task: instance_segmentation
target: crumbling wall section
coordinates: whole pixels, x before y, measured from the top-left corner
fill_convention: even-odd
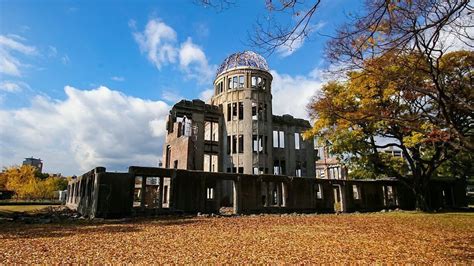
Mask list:
[[[414,209],[414,198],[410,190],[400,182],[394,179],[376,180],[334,180],[274,175],[254,175],[197,171],[148,167],[139,167],[131,166],[128,173],[107,173],[104,168],[96,168],[71,181],[68,186],[67,206],[88,217],[120,217],[147,212],[162,213],[184,212],[189,213],[219,213],[226,200],[220,192],[224,183],[232,186],[232,212],[236,214],[247,213],[327,212],[377,211],[383,209]],[[465,195],[463,183],[457,180],[443,180],[430,183],[433,207],[454,207],[465,206]],[[142,184],[138,188],[142,190],[136,198],[137,180]],[[134,205],[134,199],[141,201]]]

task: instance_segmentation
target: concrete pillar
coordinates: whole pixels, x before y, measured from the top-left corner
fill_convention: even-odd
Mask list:
[[[345,212],[347,211],[346,204],[346,195],[347,185],[340,185],[341,190],[340,188],[341,204],[341,212]]]
[[[205,178],[201,178],[200,183],[200,187],[198,188],[199,202],[198,201],[199,210],[197,211],[204,212],[206,211],[206,205],[207,189],[205,183]]]
[[[164,178],[160,176],[159,179],[159,185],[158,202],[158,208],[161,209],[162,209],[163,201],[163,190],[164,182]]]
[[[233,202],[234,214],[236,214],[240,213],[241,208],[240,203],[241,197],[240,193],[241,193],[240,185],[240,181],[239,179],[233,181]]]
[[[267,207],[271,205],[271,202],[272,198],[271,200],[272,195],[270,195],[270,186],[271,182],[266,182],[266,201],[265,206],[267,206]]]
[[[169,198],[168,205],[170,210],[175,209],[177,205],[176,198],[175,200],[176,190],[176,185],[177,181],[176,180],[177,171],[175,168],[170,179],[169,192]]]
[[[217,209],[218,213],[219,212],[221,205],[220,206],[221,200],[221,182],[223,181],[219,180],[216,180],[216,185],[214,191],[214,197],[215,205]]]
[[[99,193],[100,185],[99,187],[100,181],[100,176],[101,176],[98,172],[97,174],[96,172],[95,177],[93,180],[94,182],[92,188],[92,193],[91,193],[93,198],[92,207],[92,216],[95,216],[95,214],[97,210],[99,198]],[[133,206],[133,201],[132,204]]]
[[[224,144],[226,139],[227,134],[225,120],[223,116],[222,115],[219,119],[218,129],[219,127],[218,133],[219,149],[218,168],[218,172],[224,172],[226,171],[225,166],[225,157],[227,156],[226,151],[226,145]],[[221,110],[223,114],[225,114],[224,107],[223,105],[222,110]]]
[[[386,191],[386,187],[384,184],[382,187],[383,199],[383,204],[385,208],[387,205],[387,198]]]
[[[145,208],[145,202],[146,186],[146,177],[144,176],[142,176],[141,190],[140,201],[141,199],[140,205],[142,210],[146,209]]]
[[[281,186],[280,182],[276,182],[275,184],[277,193],[277,206],[280,207],[281,207],[281,203],[282,189],[282,184]]]
[[[204,162],[204,127],[205,129],[204,122],[204,116],[205,115],[201,114],[194,113],[192,119],[193,127],[196,126],[197,128],[197,136],[192,136],[194,144],[192,148],[193,150],[194,166],[193,170],[203,170]],[[195,133],[194,131],[193,134]]]
[[[287,191],[286,187],[287,187],[285,183],[283,181],[281,184],[282,198],[282,202],[281,206],[284,207],[286,207],[287,203],[286,202]]]

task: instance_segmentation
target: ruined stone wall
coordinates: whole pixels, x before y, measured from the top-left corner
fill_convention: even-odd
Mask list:
[[[253,175],[210,172],[131,166],[128,173],[107,173],[104,168],[97,168],[71,181],[68,186],[67,206],[78,210],[81,214],[92,217],[118,217],[142,213],[172,213],[176,212],[197,213],[219,213],[225,205],[221,187],[225,183],[231,183],[232,199],[231,212],[236,214],[249,213],[330,212],[376,211],[395,208],[414,209],[414,198],[410,191],[398,181],[390,179],[384,180],[334,180],[274,175]],[[458,207],[465,206],[465,185],[459,180],[434,180],[430,183],[432,200],[437,198],[438,202],[432,202],[434,207]],[[146,185],[141,194],[141,203],[133,205],[135,179]],[[160,179],[159,184],[148,185],[148,178]],[[157,197],[156,203],[150,204],[150,195]],[[150,189],[157,186],[162,187],[150,194]],[[73,192],[75,185],[79,188],[77,194]]]

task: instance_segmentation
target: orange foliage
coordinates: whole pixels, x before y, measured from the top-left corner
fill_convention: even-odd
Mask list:
[[[472,214],[426,214],[387,213],[379,214],[292,216],[268,216],[217,218],[171,218],[156,220],[142,220],[119,223],[67,225],[63,224],[53,225],[0,225],[0,262],[7,264],[68,264],[72,263],[85,264],[122,264],[126,263],[143,264],[181,263],[185,264],[246,263],[363,263],[416,263],[430,264],[463,263],[468,264],[474,260],[473,231],[474,221]]]

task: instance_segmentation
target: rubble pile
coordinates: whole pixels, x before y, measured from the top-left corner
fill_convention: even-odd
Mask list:
[[[14,212],[10,214],[6,214],[0,217],[0,223],[5,222],[17,222],[29,224],[41,224],[56,223],[64,221],[76,220],[81,219],[85,219],[81,215],[74,211],[64,206],[49,206],[49,207],[33,212],[28,213],[24,212]]]

